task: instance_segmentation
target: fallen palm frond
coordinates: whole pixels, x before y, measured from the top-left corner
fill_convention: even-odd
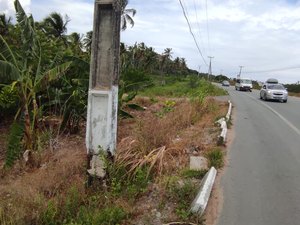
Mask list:
[[[115,162],[116,167],[121,166],[126,168],[128,177],[132,177],[142,168],[147,168],[147,178],[153,174],[161,176],[164,172],[171,171],[174,166],[176,166],[176,161],[178,161],[178,157],[175,161],[176,156],[179,156],[183,154],[184,150],[180,148],[162,146],[154,149],[147,153],[143,152],[138,148],[139,144],[138,141],[128,137],[129,138],[125,138],[120,142],[118,151],[115,157]]]

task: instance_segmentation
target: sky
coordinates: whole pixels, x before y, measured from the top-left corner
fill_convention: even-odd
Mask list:
[[[143,42],[149,47],[153,47],[157,53],[161,53],[167,48],[172,48],[172,58],[178,57],[186,59],[188,67],[204,73],[208,72],[209,56],[215,57],[211,59],[212,71],[214,75],[222,74],[233,78],[237,76],[242,65],[241,77],[246,77],[260,81],[264,81],[271,77],[276,78],[283,83],[295,83],[300,81],[300,0],[129,0],[128,8],[134,8],[137,12],[134,17],[135,25],[125,31],[121,32],[121,41],[128,45]],[[84,34],[92,29],[93,20],[94,0],[20,0],[26,12],[31,13],[36,21],[41,20],[55,10],[63,15],[67,14],[71,20],[68,26],[68,33],[77,32]],[[0,0],[0,13],[5,13],[14,16],[13,0]],[[180,1],[190,24],[190,30],[183,12]]]

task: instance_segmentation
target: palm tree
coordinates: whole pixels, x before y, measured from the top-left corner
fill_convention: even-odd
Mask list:
[[[128,22],[131,26],[132,28],[134,25],[134,20],[131,18],[135,16],[136,12],[136,10],[134,9],[126,9],[127,3],[128,5],[128,0],[121,0],[121,27],[122,31],[126,30],[127,28],[127,26]]]
[[[69,17],[66,15],[64,20],[60,13],[54,12],[52,12],[50,15],[43,20],[44,28],[46,33],[64,41],[65,45],[66,44],[66,40],[65,35],[67,31],[67,25],[70,21]]]
[[[71,47],[71,50],[72,48],[74,54],[76,55],[80,55],[82,51],[83,46],[82,41],[82,37],[79,33],[75,32],[74,32],[68,36],[67,39],[69,47]]]
[[[91,52],[91,48],[92,42],[93,31],[88,31],[90,32],[87,32],[83,40],[83,45],[86,51],[90,52],[89,53]]]
[[[160,57],[160,66],[161,80],[161,84],[163,85],[165,84],[165,80],[163,78],[164,71],[166,70],[167,66],[168,65],[173,53],[172,54],[172,49],[170,48],[166,48]]]
[[[172,57],[173,51],[172,53],[172,48],[166,48],[162,54],[161,61],[161,67],[162,71],[167,68],[167,66],[169,62]]]
[[[0,35],[5,36],[7,35],[9,30],[9,26],[11,25],[11,17],[8,18],[7,19],[5,14],[0,14]]]

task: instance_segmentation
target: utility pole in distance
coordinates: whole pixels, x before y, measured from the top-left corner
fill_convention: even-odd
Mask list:
[[[208,57],[210,60],[208,72],[208,81],[211,74],[212,76],[212,68],[211,63],[211,59],[215,57],[209,56]]]
[[[121,7],[118,0],[95,0],[94,9],[94,18],[92,44],[88,100],[86,139],[86,145],[88,156],[88,172],[91,176],[104,177],[105,175],[104,164],[102,160],[99,156],[101,150],[113,155],[116,148],[118,100],[119,61],[120,49],[120,33]]]
[[[198,75],[198,79],[200,76],[200,72],[201,66],[199,66]]]
[[[242,69],[244,66],[239,66],[240,68],[239,75],[238,73],[237,79],[241,79],[240,78],[241,75]]]

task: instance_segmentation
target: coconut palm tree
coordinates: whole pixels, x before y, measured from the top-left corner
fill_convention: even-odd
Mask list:
[[[56,12],[52,12],[50,15],[43,20],[44,29],[46,33],[55,37],[56,38],[63,40],[66,45],[67,43],[66,38],[65,36],[67,32],[67,25],[70,21],[69,17],[66,14],[64,19],[61,15],[62,14],[60,14]]]
[[[82,39],[82,35],[78,34],[80,33],[74,32],[73,33],[67,36],[68,45],[72,50],[75,56],[76,54],[77,56],[81,54],[82,52],[83,46]]]
[[[125,29],[126,31],[127,27],[128,22],[131,26],[132,28],[134,25],[134,20],[131,18],[135,16],[136,12],[136,10],[134,9],[126,9],[126,7],[128,4],[128,0],[121,0],[121,28],[123,32]]]
[[[93,31],[89,31],[89,33],[88,31],[83,39],[83,45],[86,51],[91,52],[91,48],[92,42]]]
[[[161,70],[164,71],[167,67],[169,63],[170,59],[171,60],[173,52],[172,53],[172,48],[166,48],[162,54],[161,59]]]
[[[11,24],[11,17],[7,18],[5,14],[0,14],[0,35],[4,36],[8,34],[9,28],[9,27]]]

